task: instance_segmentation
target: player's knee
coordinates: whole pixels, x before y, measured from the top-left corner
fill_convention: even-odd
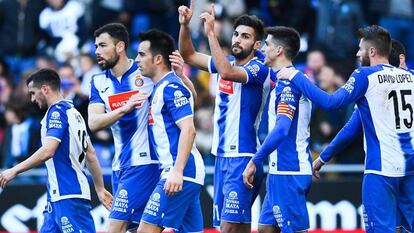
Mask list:
[[[258,229],[258,233],[281,233],[281,231],[279,227],[269,226],[259,225]]]
[[[128,223],[119,221],[116,221],[110,220],[108,226],[108,233],[125,233],[127,229],[126,230]]]
[[[236,223],[222,222],[221,225],[221,232],[224,233],[249,233],[250,231],[250,224],[242,224]]]

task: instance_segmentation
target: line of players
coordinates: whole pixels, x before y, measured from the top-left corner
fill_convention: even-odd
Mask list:
[[[398,226],[411,233],[414,216],[413,154],[413,96],[414,86],[412,72],[389,65],[391,38],[385,29],[373,25],[360,30],[360,48],[357,54],[362,66],[355,70],[346,84],[330,96],[316,87],[299,71],[292,66],[300,46],[300,35],[292,28],[278,26],[265,29],[261,20],[254,16],[242,16],[235,20],[232,41],[232,56],[226,57],[221,49],[214,31],[214,4],[210,11],[200,15],[211,50],[211,56],[196,52],[191,42],[189,24],[193,14],[193,0],[190,7],[182,6],[178,9],[180,26],[179,53],[174,49],[174,40],[166,33],[156,30],[141,33],[138,55],[134,61],[127,57],[128,31],[120,24],[108,24],[95,31],[96,57],[104,72],[92,78],[88,123],[91,131],[111,126],[115,145],[112,181],[114,199],[103,187],[102,176],[83,120],[70,103],[63,100],[59,93],[59,78],[53,70],[42,70],[31,76],[27,83],[33,102],[48,109],[42,124],[42,148],[27,160],[1,174],[0,183],[2,187],[19,173],[46,161],[48,172],[48,204],[45,211],[45,222],[40,232],[64,232],[69,228],[75,231],[95,232],[89,211],[90,205],[84,201],[90,199],[86,178],[81,171],[86,159],[93,177],[99,199],[110,210],[108,232],[160,232],[167,227],[179,232],[203,232],[203,226],[199,195],[204,179],[204,163],[194,144],[193,102],[196,95],[192,82],[183,74],[184,61],[190,65],[217,75],[217,91],[215,103],[213,146],[212,153],[216,155],[214,178],[214,226],[220,226],[222,232],[250,232],[251,206],[259,191],[263,172],[262,159],[269,157],[269,173],[266,186],[266,194],[259,222],[259,232],[307,232],[309,221],[306,205],[306,195],[310,187],[313,169],[316,176],[324,163],[346,146],[357,132],[364,130],[366,158],[362,196],[366,232],[394,232]],[[329,146],[314,163],[313,167],[309,147],[309,126],[312,102],[325,109],[332,110],[354,101],[357,107],[350,120]],[[261,147],[257,144],[256,123],[264,97],[263,86],[270,78],[275,84],[269,98],[269,134]],[[67,211],[73,207],[84,212]],[[261,47],[262,38],[266,34],[267,38]]]

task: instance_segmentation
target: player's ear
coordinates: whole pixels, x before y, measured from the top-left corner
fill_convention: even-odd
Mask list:
[[[161,54],[158,54],[154,56],[154,63],[157,65],[161,64],[162,62],[163,64],[163,58]]]
[[[275,51],[277,56],[281,55],[284,51],[284,48],[281,46],[277,46]]]
[[[377,53],[377,49],[374,47],[369,47],[369,55],[370,57],[374,57]]]
[[[116,49],[117,53],[120,53],[121,51],[125,51],[126,47],[125,49],[125,42],[123,41],[119,41],[116,45]]]
[[[255,41],[254,46],[253,45],[254,50],[260,50],[262,45],[262,41]]]
[[[406,58],[404,54],[400,54],[399,57],[400,64],[401,64],[405,63],[406,59]]]

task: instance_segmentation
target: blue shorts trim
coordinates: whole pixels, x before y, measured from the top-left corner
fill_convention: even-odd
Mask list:
[[[94,222],[91,213],[90,215],[91,206],[89,200],[81,199],[67,199],[54,202],[48,202],[43,213],[44,218],[44,222],[39,232],[42,233],[73,232],[96,233]]]
[[[281,229],[283,233],[291,233],[299,231],[303,231],[309,229],[309,217],[306,205],[306,197],[311,185],[312,179],[312,175],[277,175],[269,174],[267,179],[266,188],[267,192],[264,201],[260,217],[259,224],[264,225],[278,226]]]
[[[146,206],[141,221],[154,225],[166,228],[171,228],[179,232],[203,232],[203,219],[200,202],[200,197],[201,185],[188,181],[184,181],[182,191],[172,196],[166,196],[164,189],[165,180],[160,180],[155,189],[152,193],[151,197]]]
[[[128,226],[128,230],[137,227],[139,223],[146,204],[159,179],[160,173],[158,164],[150,164],[148,165],[143,165],[130,167],[119,171],[114,171],[112,179],[114,198],[109,218],[112,219],[133,223]]]
[[[221,221],[236,223],[251,223],[251,207],[260,190],[263,176],[263,168],[258,168],[255,176],[253,189],[249,189],[244,185],[242,175],[244,170],[251,158],[252,157],[216,157],[214,177],[214,194],[213,225],[217,227],[220,226]]]

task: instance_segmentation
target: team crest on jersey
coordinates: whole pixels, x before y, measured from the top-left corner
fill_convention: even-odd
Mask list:
[[[219,91],[220,91],[226,94],[233,94],[234,92],[234,85],[233,81],[230,81],[224,80],[220,78],[219,81]]]
[[[131,97],[132,95],[140,93],[139,92],[139,90],[134,90],[132,91],[124,92],[108,96],[108,100],[110,109],[113,111],[125,105]],[[137,104],[137,107],[141,107],[142,106],[142,102]]]
[[[144,81],[140,75],[137,75],[135,79],[135,86],[140,87],[144,85]]]
[[[60,113],[56,111],[55,111],[51,113],[51,119],[56,120],[60,118]]]
[[[180,90],[176,90],[174,93],[174,103],[177,108],[185,105],[189,103],[189,101]]]

